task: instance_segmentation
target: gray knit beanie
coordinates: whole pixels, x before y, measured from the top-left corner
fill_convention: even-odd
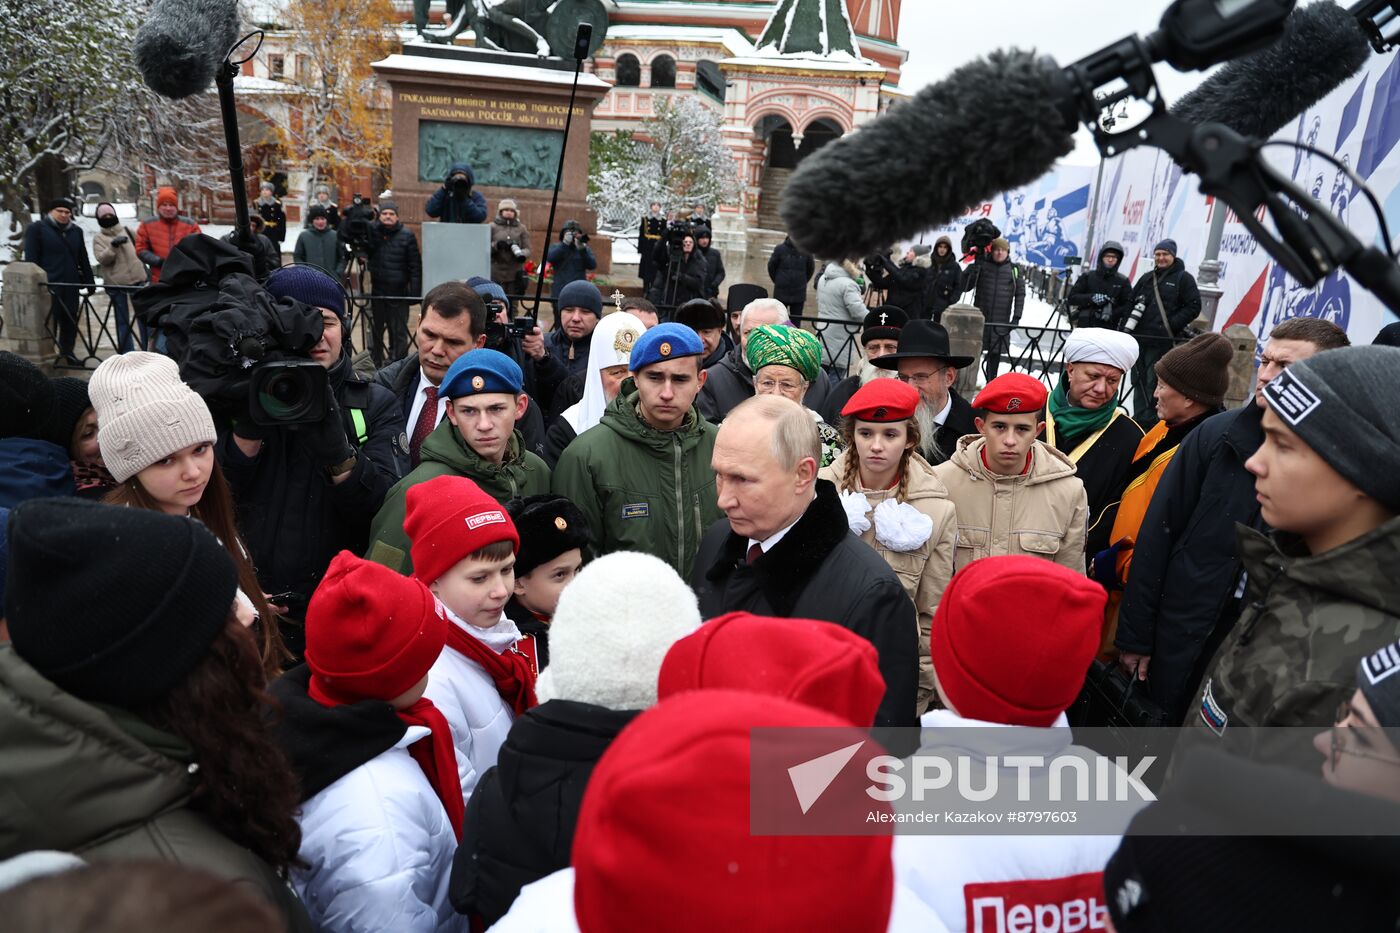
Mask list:
[[[119,483],[171,454],[197,443],[212,443],[217,439],[212,417],[204,400],[181,381],[176,363],[168,357],[154,353],[137,351],[110,357],[95,370],[87,388],[98,419],[98,441],[105,466]]]
[[[1383,465],[1400,463],[1400,384],[1394,377],[1400,370],[1400,347],[1354,346],[1325,351],[1291,365],[1265,387],[1264,398],[1276,415],[1344,478],[1389,509],[1400,513],[1400,472]]]

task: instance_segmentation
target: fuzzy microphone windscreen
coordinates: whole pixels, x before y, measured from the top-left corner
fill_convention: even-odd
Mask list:
[[[239,13],[236,0],[155,0],[147,19],[138,29],[133,50],[135,62],[147,86],[161,95],[172,98],[183,98],[204,91],[214,79],[218,68],[239,37]]]

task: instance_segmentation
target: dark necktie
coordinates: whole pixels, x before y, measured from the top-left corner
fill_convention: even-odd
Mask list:
[[[754,564],[758,558],[762,556],[764,552],[760,544],[752,544],[747,552],[746,562],[750,565]]]
[[[426,398],[412,432],[410,439],[409,447],[412,467],[416,468],[420,462],[420,449],[422,442],[432,431],[436,425],[438,391],[437,387],[429,386],[425,389]]]

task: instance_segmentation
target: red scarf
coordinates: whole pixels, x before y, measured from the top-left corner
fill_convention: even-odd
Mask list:
[[[503,700],[509,705],[517,717],[538,704],[535,693],[535,666],[527,655],[514,646],[499,654],[483,642],[464,631],[460,625],[453,623],[449,625],[447,645],[465,657],[477,663],[488,673]]]
[[[407,708],[398,711],[399,718],[409,726],[423,726],[430,729],[431,735],[410,745],[409,752],[423,771],[444,806],[455,836],[459,841],[464,817],[464,800],[459,776],[456,765],[456,747],[447,721],[431,701],[424,696]]]
[[[456,749],[450,727],[445,718],[430,700],[424,696],[405,709],[395,711],[398,716],[407,726],[424,726],[432,732],[430,736],[412,743],[407,750],[419,765],[444,807],[456,838],[460,841],[465,805],[456,763]],[[323,706],[334,707],[349,702],[335,697],[322,690],[317,678],[313,676],[308,683],[308,696]]]

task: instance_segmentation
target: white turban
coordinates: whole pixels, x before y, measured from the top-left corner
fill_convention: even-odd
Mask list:
[[[1102,328],[1076,328],[1066,339],[1064,350],[1064,363],[1098,363],[1108,365],[1126,372],[1137,362],[1139,350],[1136,340],[1126,333]]]

